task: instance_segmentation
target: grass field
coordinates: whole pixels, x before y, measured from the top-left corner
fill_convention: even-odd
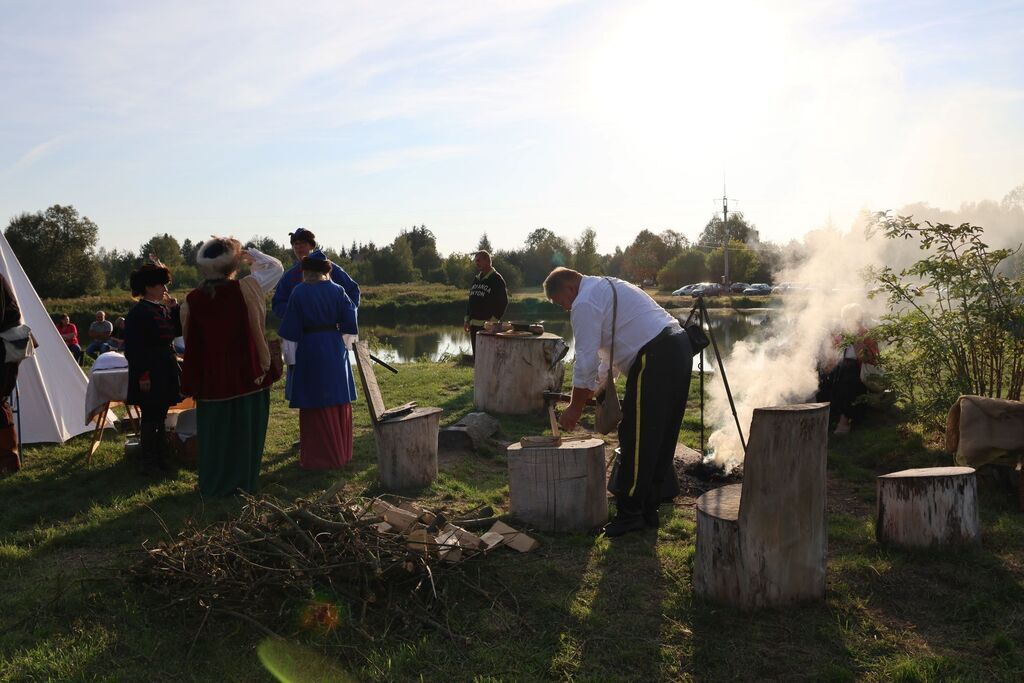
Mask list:
[[[466,566],[490,594],[514,595],[519,609],[498,608],[473,592],[457,597],[450,606],[450,629],[471,638],[471,646],[459,646],[426,629],[371,644],[343,628],[321,639],[296,634],[287,614],[278,630],[322,653],[362,680],[832,680],[1019,680],[1024,659],[1024,519],[1008,490],[982,480],[983,545],[978,549],[956,552],[902,552],[880,548],[873,540],[874,475],[885,471],[948,462],[926,436],[890,417],[876,416],[873,423],[830,445],[828,598],[819,604],[745,614],[697,600],[691,590],[694,519],[692,487],[662,511],[662,529],[610,541],[600,536],[536,534],[543,548],[527,556],[501,551]],[[0,482],[0,681],[70,680],[83,681],[271,681],[254,652],[263,636],[247,623],[220,616],[203,624],[198,608],[164,609],[123,580],[123,569],[138,560],[142,547],[172,535],[189,520],[201,525],[230,517],[241,507],[238,499],[202,501],[193,471],[158,481],[143,476],[122,459],[120,439],[109,434],[93,462],[85,465],[86,437],[61,446],[28,447],[25,470]],[[442,455],[440,478],[420,496],[428,503],[466,509],[482,502],[507,509],[507,482],[504,455]],[[415,363],[379,377],[386,400],[443,406],[447,423],[472,410],[471,370],[452,365]],[[263,490],[285,500],[309,494],[333,483],[338,475],[300,471],[291,444],[297,436],[297,417],[275,390],[262,481]],[[342,474],[350,494],[373,487],[376,470],[373,441],[363,404],[356,404],[355,459]],[[502,420],[507,438],[543,431],[544,419],[531,417]],[[696,418],[688,416],[682,440],[695,445]]]

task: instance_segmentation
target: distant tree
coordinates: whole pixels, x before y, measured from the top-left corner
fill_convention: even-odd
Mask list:
[[[105,285],[107,289],[128,289],[130,273],[136,268],[139,262],[135,253],[129,250],[122,251],[117,249],[111,250],[100,248],[96,255],[96,259],[105,277]]]
[[[469,256],[459,253],[452,253],[445,260],[443,266],[448,284],[458,287],[469,287],[476,271],[473,261]]]
[[[670,259],[666,265],[658,272],[657,281],[662,288],[669,289],[677,288],[685,284],[689,284],[707,280],[708,273],[705,261],[705,254],[702,250],[695,248],[688,248]]]
[[[493,249],[489,240],[488,236],[485,231],[481,236],[478,242],[476,249],[478,251],[488,251],[489,253],[493,253]]]
[[[419,271],[422,279],[436,282],[443,281],[444,276],[441,267],[441,259],[437,252],[435,245],[431,243],[422,246],[415,254],[413,258],[413,264]],[[441,279],[439,280],[436,275],[432,276],[435,271],[439,272]]]
[[[426,228],[424,224],[418,227],[414,226],[408,231],[403,230],[401,234],[407,237],[414,258],[419,254],[421,250],[428,247],[433,248],[436,254],[436,238],[433,232]]]
[[[735,282],[745,282],[750,283],[758,273],[760,262],[757,252],[751,249],[742,242],[735,240],[730,243],[729,255],[730,271],[730,281]],[[719,282],[724,275],[724,249],[720,247],[713,250],[706,255],[705,261],[710,281]]]
[[[596,231],[588,226],[573,245],[573,268],[582,273],[590,275],[599,275],[603,274],[601,259],[596,247]]]
[[[185,264],[181,246],[176,238],[167,233],[163,233],[154,236],[139,248],[139,256],[143,259],[149,258],[151,254],[155,255],[167,266],[172,269],[177,266]]]
[[[499,272],[504,280],[509,293],[515,292],[521,289],[523,285],[523,275],[519,268],[510,261],[506,252],[499,252],[492,255],[492,267]]]
[[[532,231],[528,236],[526,242],[526,247],[518,256],[518,266],[522,271],[524,284],[528,286],[539,285],[555,266],[565,266],[572,263],[572,250],[566,240],[556,235],[547,228],[540,228]]]
[[[738,241],[742,243],[757,242],[759,238],[755,226],[747,221],[741,212],[737,212],[730,215],[728,219],[728,225],[724,226],[720,216],[714,215],[708,222],[698,238],[698,242],[701,246],[712,247],[722,245],[725,241],[726,227],[730,241]]]
[[[45,211],[32,214],[24,213],[12,219],[4,233],[18,259],[40,297],[75,297],[100,291],[104,284],[104,274],[95,256],[95,246],[99,228],[88,218],[80,215],[73,206],[54,205]]]
[[[194,243],[187,237],[181,244],[181,249],[180,249],[183,261],[186,265],[195,266],[197,253],[196,253],[201,243]]]
[[[641,230],[632,244],[624,251],[623,269],[625,276],[629,279],[638,283],[651,282],[656,282],[658,273],[669,260],[669,249],[661,238],[648,230]]]
[[[610,276],[623,278],[623,271],[624,253],[621,247],[617,246],[612,254],[602,256],[601,259],[603,273]]]
[[[378,284],[375,274],[373,262],[368,260],[350,261],[345,267],[346,272],[358,283],[364,286]]]
[[[1003,207],[1007,209],[1011,209],[1015,208],[1024,209],[1024,183],[1013,188],[1002,200]]]
[[[675,255],[680,253],[689,246],[689,241],[684,235],[674,230],[668,229],[663,231],[658,235],[665,244],[669,251],[670,255]]]
[[[407,235],[399,235],[392,244],[376,253],[371,259],[373,266],[376,282],[380,284],[411,282],[417,280],[420,272],[414,266],[411,246]]]

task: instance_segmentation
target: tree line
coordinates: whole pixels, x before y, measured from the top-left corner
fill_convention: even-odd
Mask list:
[[[322,245],[324,253],[364,285],[425,281],[462,287],[468,285],[475,272],[471,255],[482,248],[492,253],[494,267],[502,274],[511,290],[539,285],[554,266],[568,266],[587,274],[615,276],[638,283],[670,289],[693,282],[720,281],[724,273],[724,243],[728,238],[731,281],[768,282],[784,256],[781,247],[760,242],[756,228],[737,212],[725,224],[719,216],[712,216],[694,243],[680,232],[641,230],[629,246],[602,254],[598,252],[596,231],[588,227],[576,240],[567,239],[544,227],[533,230],[519,249],[493,249],[486,232],[465,250],[444,255],[438,252],[435,234],[424,225],[404,229],[388,244],[352,242],[349,246]],[[54,205],[41,212],[20,214],[11,220],[4,234],[41,298],[68,298],[128,287],[128,275],[153,253],[171,269],[176,287],[189,289],[202,281],[195,264],[197,250],[203,239],[179,239],[168,233],[155,234],[135,250],[97,248],[98,226],[71,206]],[[291,265],[294,256],[288,243],[257,234],[246,243]]]

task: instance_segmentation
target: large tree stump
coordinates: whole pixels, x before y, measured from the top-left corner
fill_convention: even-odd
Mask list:
[[[507,450],[509,478],[510,514],[533,527],[546,531],[567,532],[586,532],[604,524],[609,519],[606,488],[605,445],[603,440],[595,438],[564,443],[560,446],[524,448],[519,444],[511,444]]]
[[[480,332],[477,336],[474,365],[474,404],[478,410],[502,414],[525,414],[545,410],[544,391],[561,391],[564,374],[564,363],[560,360],[552,364],[566,344],[560,336],[549,333],[538,335],[510,333],[490,334]]]
[[[418,408],[406,415],[388,419],[375,425],[374,431],[377,449],[379,477],[383,488],[390,490],[404,490],[422,488],[432,483],[438,473],[438,437],[440,416],[443,411],[439,408]]]
[[[745,609],[779,605],[824,597],[827,543],[826,514],[826,472],[828,404],[810,404],[755,409],[752,421],[742,484],[723,487],[707,492],[697,500],[697,536],[694,563],[694,589],[697,594]]]
[[[877,506],[876,539],[883,544],[907,547],[923,547],[976,544],[981,540],[975,471],[972,467],[936,467],[905,470],[877,477]]]

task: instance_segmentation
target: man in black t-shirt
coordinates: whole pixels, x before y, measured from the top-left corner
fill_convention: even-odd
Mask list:
[[[481,250],[476,253],[474,259],[478,272],[470,288],[466,315],[464,322],[464,330],[470,334],[472,348],[475,355],[475,341],[476,335],[487,321],[500,321],[504,315],[508,302],[506,285],[501,275],[491,266],[491,256],[489,252]]]

